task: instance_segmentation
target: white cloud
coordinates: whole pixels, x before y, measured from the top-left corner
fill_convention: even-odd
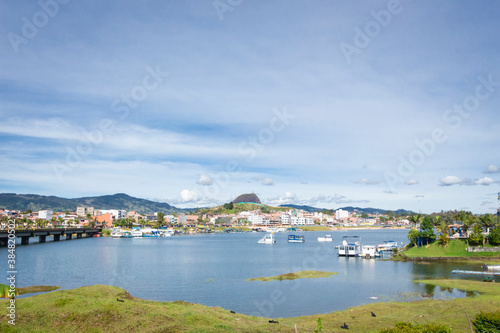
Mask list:
[[[414,185],[419,184],[419,181],[417,180],[412,179],[408,180],[404,183],[407,185]]]
[[[191,190],[185,189],[180,192],[181,201],[185,203],[191,202],[195,202],[199,200],[200,199],[200,195],[196,192]]]
[[[292,200],[296,198],[296,194],[294,193],[289,192],[285,192],[284,200],[285,199],[287,199]]]
[[[415,195],[415,198],[424,198],[424,195]]]
[[[274,184],[273,180],[269,178],[266,178],[262,180],[261,184],[266,186],[270,186],[274,185]]]
[[[468,178],[461,178],[454,176],[447,176],[445,177],[440,179],[440,183],[437,185],[442,186],[464,185],[468,186],[477,185],[482,185],[487,186],[498,182],[489,177],[484,177],[480,179],[472,180]]]
[[[196,183],[200,185],[207,186],[214,184],[212,179],[209,175],[203,174],[201,174],[197,182]]]
[[[484,177],[482,178],[477,180],[474,182],[478,185],[482,185],[487,186],[497,182],[495,180],[489,177]]]
[[[372,179],[362,178],[355,181],[356,184],[360,184],[373,185],[379,184],[379,181],[375,179]]]
[[[445,186],[460,185],[464,185],[464,182],[466,182],[466,180],[455,176],[447,176],[445,177],[440,179],[440,186]]]
[[[482,172],[490,174],[493,173],[499,173],[500,171],[500,166],[495,165],[491,164]]]

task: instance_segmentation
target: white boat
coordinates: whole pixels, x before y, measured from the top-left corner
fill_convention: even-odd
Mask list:
[[[341,256],[359,256],[362,252],[362,248],[361,241],[359,236],[344,236],[342,242],[342,244],[337,246],[338,251],[338,255]]]
[[[366,258],[372,258],[379,257],[379,254],[377,250],[377,247],[373,245],[363,245],[362,247],[362,251],[360,255],[361,257]]]
[[[392,241],[388,240],[390,241],[383,241],[383,243],[377,245],[378,250],[391,250],[398,247],[398,243],[396,241]]]
[[[115,238],[123,238],[124,236],[121,230],[119,229],[121,228],[113,228],[111,233],[110,236],[110,237]]]
[[[485,264],[481,267],[483,267],[483,271],[500,271],[500,265],[491,265]]]
[[[268,228],[267,231],[270,232],[285,232],[286,230],[286,228],[277,227],[275,228]]]
[[[319,237],[317,238],[318,242],[333,242],[333,239],[331,235],[326,235],[323,237]]]
[[[160,233],[157,229],[145,228],[146,229],[142,229],[142,236],[148,238],[158,238],[162,235]]]
[[[136,238],[141,237],[143,237],[143,233],[140,227],[133,227],[132,230],[132,237]]]
[[[276,243],[276,241],[273,233],[269,233],[271,234],[266,234],[265,237],[264,237],[258,241],[258,243],[263,244],[271,244]]]

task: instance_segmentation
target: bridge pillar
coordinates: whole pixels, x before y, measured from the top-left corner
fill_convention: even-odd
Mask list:
[[[82,233],[78,233],[77,235],[77,239],[81,239],[83,234]]]
[[[60,234],[54,234],[54,241],[60,241]]]
[[[46,235],[40,235],[39,238],[39,243],[45,243],[46,241]]]
[[[21,236],[21,244],[25,245],[29,244],[29,238],[31,237],[27,236]]]
[[[72,238],[72,234],[66,234],[66,240],[71,240]]]

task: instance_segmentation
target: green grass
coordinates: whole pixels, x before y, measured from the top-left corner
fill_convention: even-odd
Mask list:
[[[328,272],[318,271],[312,270],[314,271],[301,271],[293,273],[289,273],[276,276],[272,277],[265,277],[253,278],[246,280],[249,281],[265,281],[280,280],[278,281],[287,280],[293,280],[303,278],[317,278],[330,277],[330,276],[338,274],[339,273],[332,272]]]
[[[303,230],[304,231],[331,231],[333,230],[329,227],[325,226],[299,226],[298,228]]]
[[[451,240],[447,246],[443,246],[436,242],[432,243],[427,246],[417,247],[413,247],[401,253],[405,256],[411,258],[416,257],[500,257],[500,252],[483,252],[475,253],[466,251],[467,245],[464,240]]]
[[[275,318],[280,324],[270,324],[268,318],[248,316],[236,313],[217,307],[211,307],[179,301],[173,302],[161,302],[149,301],[133,297],[121,288],[99,285],[78,288],[71,290],[61,290],[20,299],[16,299],[16,326],[9,325],[6,311],[0,312],[0,332],[7,332],[295,332],[295,326],[298,332],[313,332],[317,326],[317,318],[321,316],[323,332],[341,332],[340,327],[344,322],[348,324],[351,332],[374,332],[393,327],[395,323],[404,321],[414,324],[441,324],[452,328],[453,332],[470,332],[467,316],[472,320],[481,312],[498,312],[500,301],[500,288],[494,283],[485,283],[478,281],[454,280],[420,280],[415,282],[449,288],[480,292],[478,296],[449,300],[436,300],[428,299],[411,302],[386,302],[368,304],[341,311],[318,315],[289,318]],[[5,308],[10,300],[0,300],[0,307]],[[371,317],[371,312],[375,313],[377,317]],[[125,301],[118,303],[117,299]]]

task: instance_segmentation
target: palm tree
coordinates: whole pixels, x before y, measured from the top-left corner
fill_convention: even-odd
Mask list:
[[[410,222],[411,223],[412,223],[415,228],[416,226],[420,221],[422,217],[420,214],[413,214],[409,216],[408,219]]]
[[[486,215],[482,215],[479,219],[480,220],[479,225],[483,228],[489,233],[489,229],[497,225],[497,221],[496,217],[492,214],[484,214]],[[487,237],[484,238],[487,239]]]

